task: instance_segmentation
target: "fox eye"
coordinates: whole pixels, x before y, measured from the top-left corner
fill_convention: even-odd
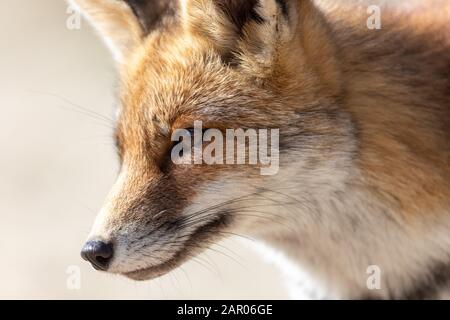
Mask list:
[[[185,142],[186,137],[183,134],[183,137],[177,141],[172,141],[172,148],[180,144]],[[182,130],[187,131],[190,136],[192,142],[194,138],[195,129],[193,128],[187,128]]]
[[[184,130],[188,131],[191,137],[192,138],[193,138],[195,133],[195,129],[193,128],[188,128]],[[204,131],[204,129],[202,133],[206,132]]]
[[[195,128],[186,128],[182,130],[186,131],[189,134],[190,138],[190,144],[191,148],[195,147],[195,132],[196,134]],[[175,148],[174,147],[184,143],[187,143],[186,139],[188,138],[184,136],[182,138],[177,141],[172,141],[171,149]],[[202,129],[201,140],[201,142],[205,133],[208,129]]]
[[[191,139],[191,145],[194,146],[195,128],[186,128],[182,130],[184,130],[188,132]],[[184,136],[182,140],[181,138],[179,141],[172,141],[172,148],[175,146],[180,144],[181,143],[185,142]],[[202,133],[200,138],[204,138],[203,137],[205,133],[208,129],[202,129]]]

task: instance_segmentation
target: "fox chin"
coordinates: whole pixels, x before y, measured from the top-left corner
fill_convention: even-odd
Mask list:
[[[222,240],[235,235],[250,237],[279,256],[279,266],[295,271],[289,278],[295,298],[354,299],[423,299],[446,298],[450,296],[450,43],[450,2],[442,0],[416,1],[395,5],[382,0],[360,1],[308,0],[127,0],[72,0],[72,4],[90,21],[111,50],[117,67],[120,103],[114,135],[121,167],[120,173],[96,220],[81,255],[98,270],[122,275],[135,280],[147,280],[164,275]],[[260,174],[269,164],[257,150],[267,150],[279,167],[273,175]],[[199,134],[173,140],[177,132],[194,133],[199,120],[203,124]],[[261,132],[278,132],[276,148],[266,148],[276,139],[265,139]],[[313,281],[314,289],[306,288],[300,274]],[[225,146],[226,139],[237,143]],[[235,135],[226,135],[231,128]]]

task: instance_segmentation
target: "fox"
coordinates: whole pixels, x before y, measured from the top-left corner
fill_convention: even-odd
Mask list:
[[[147,281],[165,275],[224,239],[238,235],[253,238],[263,254],[278,256],[279,267],[291,270],[287,276],[293,297],[323,299],[448,299],[450,293],[450,2],[443,0],[416,1],[250,0],[69,0],[71,4],[92,24],[111,51],[119,80],[117,116],[114,133],[120,164],[120,173],[95,221],[81,254],[95,269],[139,281]],[[191,131],[195,121],[201,121],[205,129],[267,128],[279,130],[279,169],[274,175],[261,175],[261,165],[195,164],[175,164],[171,159],[172,150],[179,144],[170,137],[177,130]],[[375,27],[369,23],[374,13],[379,22]],[[302,278],[313,283],[307,289]]]

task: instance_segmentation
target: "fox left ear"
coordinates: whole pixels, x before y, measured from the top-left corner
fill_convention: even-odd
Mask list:
[[[113,53],[116,61],[122,62],[125,56],[142,42],[145,37],[151,32],[168,26],[176,21],[179,4],[179,0],[68,0],[71,4],[85,15],[100,33]]]
[[[272,64],[278,50],[285,44],[290,41],[297,22],[297,1],[283,0],[191,0],[186,2],[185,15],[184,19],[187,23],[189,30],[193,33],[210,40],[211,44],[217,49],[225,61],[231,64],[238,63],[258,64],[263,67]]]

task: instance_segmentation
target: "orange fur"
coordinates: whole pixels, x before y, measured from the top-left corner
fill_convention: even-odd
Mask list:
[[[387,6],[382,11],[382,30],[368,30],[366,6],[338,4],[334,1],[276,0],[253,1],[185,0],[161,13],[168,15],[157,24],[146,14],[138,16],[141,25],[147,26],[136,43],[136,18],[130,18],[128,8],[111,21],[128,30],[133,43],[127,44],[120,70],[122,107],[117,127],[117,136],[123,167],[126,172],[105,206],[106,221],[92,235],[110,240],[126,236],[141,239],[144,230],[132,235],[124,233],[127,226],[160,225],[151,218],[166,209],[165,223],[176,221],[205,197],[217,202],[218,195],[210,186],[225,185],[230,181],[251,193],[260,193],[263,186],[296,184],[297,188],[290,196],[301,197],[301,203],[294,209],[301,212],[293,219],[298,223],[299,235],[293,235],[272,225],[250,222],[236,215],[218,212],[192,233],[189,244],[221,239],[223,231],[256,224],[251,230],[274,243],[295,260],[299,254],[293,238],[308,239],[308,229],[299,228],[304,218],[317,214],[330,223],[329,229],[311,223],[310,230],[317,230],[327,241],[311,240],[311,249],[318,254],[310,260],[330,259],[330,252],[322,251],[324,244],[363,243],[369,239],[395,237],[392,230],[397,230],[401,255],[384,252],[382,240],[373,245],[374,257],[365,252],[354,252],[356,261],[388,260],[388,289],[381,297],[413,297],[413,288],[397,284],[398,269],[416,259],[425,266],[436,259],[445,264],[450,250],[446,237],[438,244],[428,236],[433,229],[447,226],[450,210],[450,29],[448,21],[450,7],[446,1],[431,1],[402,10]],[[191,128],[194,120],[202,120],[207,128],[281,128],[281,174],[273,180],[259,176],[257,168],[228,166],[176,166],[170,162],[171,133],[176,129]],[[159,266],[139,265],[138,271],[129,270],[123,258],[110,270],[137,279],[146,279],[167,272],[201,250],[191,250],[187,244]],[[364,240],[351,239],[344,221],[347,215],[351,221],[365,221],[364,231],[373,219],[390,225]],[[345,284],[329,275],[341,296],[368,296],[363,284],[350,280]],[[408,243],[408,237],[426,244],[421,259],[412,258],[413,254],[403,243]],[[111,12],[109,7],[99,7],[99,1],[77,1],[89,11]],[[405,267],[405,276],[421,279],[430,275],[428,270],[416,273]],[[316,271],[322,276],[329,271],[323,261]],[[330,261],[338,267],[358,268],[339,261]],[[111,20],[105,16],[100,17],[100,29]],[[438,247],[443,249],[438,259],[433,255]],[[122,24],[122,18],[132,20]]]

